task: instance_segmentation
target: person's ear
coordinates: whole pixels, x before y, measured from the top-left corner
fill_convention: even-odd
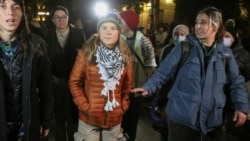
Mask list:
[[[212,27],[213,31],[216,32],[218,31],[218,27],[217,26],[213,24]]]

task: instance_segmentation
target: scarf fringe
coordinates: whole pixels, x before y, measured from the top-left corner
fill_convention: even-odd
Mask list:
[[[101,75],[101,79],[105,82],[103,83],[104,87],[102,91],[101,90],[101,95],[107,97],[107,102],[104,108],[105,111],[114,111],[112,110],[120,105],[118,101],[116,100],[114,92],[114,89],[115,91],[117,83],[119,86],[119,80],[124,69],[123,58],[118,48],[116,47],[114,50],[114,52],[110,52],[101,42],[100,45],[97,50],[96,56],[97,58],[96,63],[97,61],[97,67],[98,67],[100,71],[99,72]],[[109,91],[112,91],[112,101],[110,101],[110,95]],[[113,58],[117,58],[114,60],[110,60],[110,57],[111,59],[113,55]]]
[[[109,93],[108,91],[107,97],[108,95],[108,100],[104,108],[105,111],[113,111],[113,108],[117,108],[115,107],[119,106],[119,102],[116,101],[114,94],[114,90],[112,91],[113,97],[112,103],[110,100]]]

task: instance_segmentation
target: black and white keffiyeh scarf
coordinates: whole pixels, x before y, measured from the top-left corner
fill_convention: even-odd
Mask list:
[[[122,55],[118,47],[117,46],[113,49],[111,50],[106,47],[105,46],[104,44],[100,42],[97,51],[95,55],[97,59],[96,61],[98,66],[100,70],[99,73],[101,74],[101,78],[104,82],[104,88],[101,92],[101,95],[108,97],[107,102],[104,108],[105,111],[113,111],[113,108],[119,106],[119,102],[117,102],[115,98],[114,91],[116,87],[116,84],[119,84],[119,80],[124,69],[124,60]],[[109,91],[112,91],[112,101],[110,100],[110,96]]]

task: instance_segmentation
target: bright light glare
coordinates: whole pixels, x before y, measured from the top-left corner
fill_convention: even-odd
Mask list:
[[[166,0],[166,3],[173,3],[173,0]]]
[[[102,16],[106,14],[108,10],[108,5],[104,2],[100,2],[96,3],[95,7],[94,11],[95,9],[95,14],[99,16]]]
[[[152,6],[151,2],[148,2],[147,5],[147,7],[151,7]]]

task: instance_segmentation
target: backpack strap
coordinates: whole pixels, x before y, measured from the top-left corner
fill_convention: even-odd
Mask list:
[[[222,58],[222,60],[226,68],[227,68],[228,58],[229,57],[224,57],[226,58]]]
[[[178,65],[177,70],[175,74],[174,79],[175,79],[180,69],[185,62],[187,58],[190,53],[190,43],[187,41],[182,41],[181,44],[182,44],[181,49],[181,58]]]
[[[181,68],[181,67],[185,62],[190,52],[190,43],[187,41],[183,41],[181,42],[182,46],[182,52],[181,59],[179,64],[179,68]]]

